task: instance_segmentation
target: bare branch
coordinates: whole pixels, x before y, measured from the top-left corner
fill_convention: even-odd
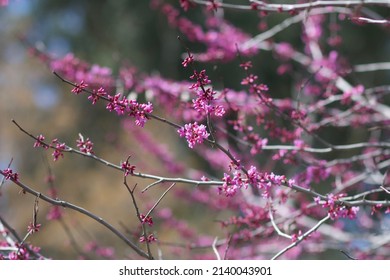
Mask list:
[[[305,233],[297,238],[297,240],[286,247],[276,254],[271,260],[274,260],[278,258],[289,250],[296,246],[300,243],[312,233],[315,231],[323,224],[328,220],[330,219],[330,215],[328,214],[326,217],[321,220],[313,227]]]
[[[49,203],[55,205],[70,209],[80,213],[94,220],[108,229],[123,241],[130,247],[139,255],[145,258],[149,258],[149,256],[144,252],[134,243],[130,240],[113,226],[102,218],[94,214],[83,208],[68,202],[51,198],[45,195],[38,192],[26,185],[21,182],[10,179],[15,184],[19,186],[24,192],[37,196],[39,195],[40,199]],[[5,176],[4,172],[0,169],[0,174]]]

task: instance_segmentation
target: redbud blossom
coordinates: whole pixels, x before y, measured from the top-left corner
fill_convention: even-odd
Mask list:
[[[3,170],[3,173],[6,180],[9,180],[18,181],[19,176],[18,173],[15,172],[15,174],[10,168],[6,168],[8,169]]]
[[[40,135],[36,137],[36,140],[33,146],[34,148],[37,147],[42,147],[47,149],[48,147],[47,145],[42,142],[46,139],[45,138],[41,133]]]
[[[348,207],[338,202],[341,197],[345,196],[345,194],[341,194],[335,195],[331,193],[327,195],[327,200],[322,200],[318,197],[314,198],[315,204],[320,205],[324,208],[328,208],[328,212],[332,220],[335,220],[340,218],[344,218],[355,219],[357,214],[359,210],[359,207],[353,206],[355,207]]]
[[[76,84],[74,88],[71,91],[71,92],[76,94],[77,95],[84,91],[84,89],[89,85],[87,84],[82,80],[79,84]]]
[[[155,235],[151,234],[149,236],[148,235],[146,239],[145,236],[141,236],[139,239],[139,242],[143,243],[144,242],[150,243],[158,240],[153,236]]]
[[[96,102],[102,97],[105,97],[107,94],[104,88],[100,87],[97,91],[95,90],[93,90],[93,93],[89,96],[88,97],[89,100],[91,100],[93,105],[97,103]]]
[[[183,67],[187,67],[188,66],[194,62],[194,59],[192,54],[189,54],[189,56],[185,58],[183,62],[182,63]]]
[[[206,131],[206,126],[202,124],[198,126],[197,121],[193,123],[186,124],[181,128],[176,131],[179,133],[180,137],[184,137],[187,139],[188,145],[190,148],[194,148],[195,144],[199,144],[203,143],[204,140],[208,138],[210,134]]]
[[[41,224],[34,224],[30,222],[27,228],[27,230],[29,234],[34,234],[32,233],[38,232],[41,226]]]
[[[143,225],[144,224],[146,223],[150,226],[154,225],[153,224],[153,220],[152,217],[148,216],[147,217],[143,214],[140,214],[140,218]]]
[[[79,134],[79,139],[76,140],[77,144],[77,146],[80,150],[82,152],[88,154],[93,154],[93,144],[88,137],[85,141],[81,134]]]
[[[121,164],[122,169],[125,171],[125,176],[128,176],[129,174],[133,175],[134,173],[134,171],[136,167],[135,165],[131,165],[129,162],[129,159],[126,160],[126,161]]]
[[[56,161],[61,157],[63,158],[64,156],[63,151],[64,151],[66,147],[64,143],[60,143],[57,138],[52,140],[52,145],[54,148],[54,152],[52,154],[54,161]]]

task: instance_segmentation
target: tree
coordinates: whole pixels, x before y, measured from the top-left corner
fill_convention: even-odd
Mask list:
[[[387,43],[389,3],[384,0],[360,1],[303,1],[293,4],[244,1],[240,4],[217,1],[182,0],[178,1],[150,1],[150,7],[165,17],[168,25],[180,33],[174,43],[184,54],[171,63],[180,66],[180,74],[173,78],[143,72],[124,62],[108,67],[89,62],[71,53],[57,57],[27,41],[29,51],[50,68],[57,83],[63,82],[73,96],[65,98],[98,110],[89,123],[114,125],[115,149],[102,156],[106,148],[102,139],[97,146],[93,139],[100,136],[96,126],[91,137],[86,126],[79,135],[47,136],[48,131],[39,131],[16,120],[11,123],[30,140],[33,147],[51,155],[55,163],[46,162],[48,191],[44,192],[26,182],[24,176],[13,167],[12,162],[0,170],[5,182],[33,196],[33,218],[23,239],[2,216],[0,222],[5,229],[2,258],[49,258],[30,242],[31,234],[38,237],[43,226],[38,211],[43,201],[51,204],[46,220],[60,222],[74,250],[84,258],[115,258],[124,257],[154,259],[160,254],[164,258],[270,259],[285,258],[341,258],[380,259],[389,257],[387,220],[390,210],[388,178],[389,148],[387,124],[390,114],[386,96],[390,89],[383,74],[370,75],[390,68],[382,46]],[[109,196],[91,200],[96,210],[92,211],[63,197],[54,177],[53,166],[71,157],[72,165],[68,173],[77,174],[78,161],[91,163],[95,167],[100,164],[109,184],[105,186],[109,193],[115,192],[113,186],[122,181],[121,200]],[[64,217],[70,210],[77,212],[101,225],[120,242],[108,246],[93,236],[83,249],[74,232],[92,230],[77,224],[73,230]],[[133,218],[124,222],[114,217],[109,221],[104,217],[117,206],[129,216],[129,203]],[[384,42],[367,44],[367,50],[354,47],[353,37],[362,42],[374,33],[379,34],[373,38]],[[128,137],[130,147],[124,147],[120,137]],[[255,35],[253,24],[256,18],[260,33]],[[93,184],[86,174],[83,184]],[[106,122],[100,115],[114,115]],[[124,243],[127,251],[117,254]],[[169,145],[169,141],[175,141],[176,151]]]

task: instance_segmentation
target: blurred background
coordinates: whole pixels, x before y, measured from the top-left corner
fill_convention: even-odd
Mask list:
[[[79,132],[95,143],[95,153],[117,165],[131,153],[133,161],[140,161],[138,171],[144,166],[151,170],[159,166],[150,166],[154,161],[138,160],[142,154],[133,152],[140,149],[123,129],[116,116],[107,112],[103,107],[91,106],[89,101],[69,94],[71,87],[66,85],[53,75],[47,66],[29,53],[26,42],[59,58],[70,52],[90,63],[112,68],[114,72],[125,63],[136,66],[141,72],[160,71],[171,77],[177,76],[180,63],[180,50],[175,31],[168,27],[164,18],[157,12],[150,9],[148,1],[31,1],[17,0],[0,9],[0,165],[4,170],[12,159],[12,168],[20,173],[23,182],[43,193],[47,193],[49,185],[45,180],[50,170],[55,176],[54,184],[58,191],[58,197],[81,206],[98,215],[125,231],[125,225],[130,227],[135,215],[130,198],[123,184],[122,174],[89,160],[69,155],[55,163],[49,152],[33,148],[33,140],[22,133],[11,122],[12,118],[34,135],[42,133],[49,141],[55,137],[75,147]],[[80,255],[65,228],[71,231],[76,242],[82,249],[91,241],[115,248],[119,258],[124,258],[130,252],[123,243],[96,223],[66,209],[64,223],[46,221],[49,205],[41,202],[37,221],[42,224],[42,232],[29,240],[36,245],[44,248],[42,254],[55,258],[76,258]],[[0,213],[23,238],[32,215],[34,197],[21,194],[14,185],[7,183],[1,188]],[[148,184],[145,180],[139,189]],[[144,212],[148,208],[140,206]],[[129,185],[135,184],[130,180]]]
[[[50,170],[55,176],[55,184],[60,198],[84,207],[124,230],[134,222],[134,212],[129,195],[123,185],[122,174],[90,160],[68,154],[57,162],[53,162],[49,152],[33,148],[34,141],[21,132],[11,122],[12,118],[34,135],[43,134],[48,139],[57,138],[75,147],[79,132],[94,141],[96,154],[118,165],[130,154],[139,169],[164,174],[165,167],[158,161],[145,157],[136,142],[122,127],[116,116],[107,112],[103,107],[91,106],[88,100],[69,94],[71,88],[54,76],[46,65],[28,53],[25,42],[58,57],[71,53],[88,62],[111,68],[115,74],[120,66],[127,63],[146,73],[159,73],[164,77],[174,79],[188,79],[180,64],[183,48],[177,39],[178,31],[168,26],[166,18],[159,12],[150,8],[150,1],[128,0],[102,1],[73,0],[63,1],[41,0],[11,0],[9,6],[0,8],[0,168],[5,169],[12,159],[12,168],[19,173],[23,182],[43,193],[47,192],[49,185],[45,180]],[[65,210],[65,224],[44,220],[50,206],[41,201],[38,220],[42,225],[42,232],[29,238],[30,243],[42,247],[42,254],[57,259],[76,258],[80,256],[74,245],[74,240],[83,249],[91,240],[115,249],[117,258],[125,258],[132,254],[123,243],[95,222],[69,210]],[[339,51],[354,64],[370,63],[389,60],[390,46],[389,32],[375,26],[358,27],[347,23],[341,32],[344,42]],[[0,190],[0,213],[22,237],[32,216],[34,197],[21,194],[15,185],[7,183]],[[294,84],[294,77],[277,75],[277,66],[271,52],[261,52],[254,61],[256,71],[279,98],[287,96]],[[203,164],[186,149],[186,144],[175,136],[171,128],[161,129],[161,125],[151,122],[147,128],[167,146],[171,153],[181,163],[197,168]],[[219,226],[212,221],[220,218],[219,213],[210,213],[201,207],[187,210],[185,204],[169,197],[162,202],[161,207],[169,206],[184,218],[190,212],[200,231],[204,228],[209,232],[217,231]],[[272,26],[280,22],[286,15],[272,15],[264,19],[256,15],[231,11],[224,14],[248,34],[257,35],[261,24]],[[222,77],[224,86],[239,89],[241,76],[237,75],[237,62],[213,66],[218,66],[217,78]],[[390,78],[388,72],[382,71],[352,77],[368,87],[382,84]],[[294,26],[274,37],[275,41],[287,41],[300,45],[300,26]],[[351,141],[352,133],[330,135],[334,141],[340,144]],[[194,11],[188,16],[201,20],[201,13]],[[162,191],[152,190],[146,195],[158,197]],[[145,180],[140,183],[140,188],[151,182]],[[167,232],[167,239],[172,239],[174,234]],[[210,220],[198,219],[211,214]],[[177,5],[177,1],[166,1]],[[73,235],[68,234],[70,228]]]

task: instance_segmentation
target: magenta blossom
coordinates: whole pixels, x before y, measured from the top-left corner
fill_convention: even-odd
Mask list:
[[[192,123],[186,124],[181,128],[176,131],[179,133],[180,137],[184,137],[187,139],[188,145],[190,148],[194,148],[195,144],[199,144],[203,143],[204,140],[208,138],[210,134],[207,131],[206,126],[202,124],[200,125],[196,122]]]

